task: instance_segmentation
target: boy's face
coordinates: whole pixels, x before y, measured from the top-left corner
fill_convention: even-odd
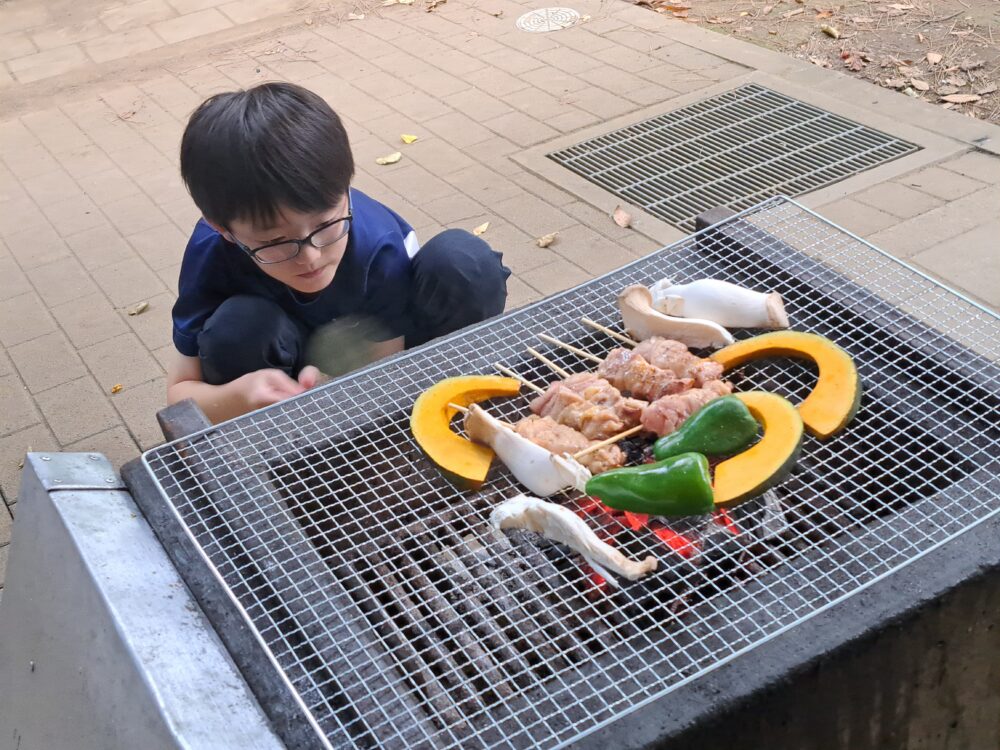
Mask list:
[[[320,230],[315,236],[316,243],[326,245],[319,249],[308,242],[302,244],[297,255],[290,259],[274,263],[256,263],[265,274],[299,292],[308,294],[320,292],[332,282],[347,247],[349,221],[339,221],[326,229],[320,229],[334,220],[345,219],[349,213],[349,202],[346,194],[329,210],[317,213],[303,213],[289,209],[281,209],[272,226],[262,226],[247,220],[233,220],[227,231],[220,229],[223,233],[245,247],[253,250],[284,240],[301,240]],[[329,244],[325,244],[329,237],[338,235],[343,231],[343,236]],[[259,252],[258,257],[266,257],[272,250]]]

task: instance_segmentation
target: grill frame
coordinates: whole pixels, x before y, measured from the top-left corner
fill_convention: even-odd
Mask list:
[[[898,568],[892,568],[881,575],[867,582],[863,587],[859,587],[839,598],[831,601],[821,608],[817,609],[811,611],[808,616],[798,619],[784,626],[780,629],[772,633],[765,638],[756,641],[745,648],[734,652],[726,657],[713,663],[711,668],[714,668],[730,660],[739,654],[751,650],[761,643],[774,638],[807,619],[816,615],[832,606],[837,602],[862,590],[889,575]],[[628,706],[628,711],[623,713],[617,713],[608,717],[604,720],[593,725],[587,728],[587,733],[595,731],[609,723],[618,719],[625,713],[637,710],[642,706],[661,697],[668,692],[689,682],[707,671],[707,669],[703,669],[695,674],[690,675],[681,681],[672,683],[664,690],[651,694],[644,700],[634,702]],[[803,216],[811,216],[815,220],[822,221],[814,213],[805,211],[792,201],[782,200],[770,201],[761,208],[752,209],[744,212],[733,220],[727,223],[730,226],[744,218],[753,216],[753,215],[770,211],[780,211],[784,209],[801,212]],[[155,455],[157,451],[163,451],[187,444],[194,441],[199,435],[203,436],[223,428],[213,428],[212,430],[204,431],[179,442],[172,443],[167,446],[153,450],[144,455],[143,460],[147,468],[150,468],[149,461],[150,457]],[[195,542],[190,532],[184,526],[176,509],[169,502],[165,504],[172,513],[168,512],[167,516],[174,515],[174,521],[181,522],[181,537],[186,533],[188,537],[188,542]],[[289,406],[273,407],[269,409],[258,412],[252,417],[241,418],[244,420],[257,420],[266,419],[266,415],[275,411],[279,411],[295,407]],[[348,378],[348,380],[352,380],[365,377],[367,373],[377,372],[385,370],[389,365],[385,364],[380,364],[368,369]],[[460,339],[480,329],[488,329],[494,326],[501,325],[504,319],[497,321],[493,321],[463,334],[464,335],[454,338]],[[954,534],[939,540],[931,547],[924,551],[923,554],[939,546],[955,536],[972,527],[971,525]],[[401,355],[392,361],[396,362],[421,355],[422,350]],[[584,285],[584,288],[591,286],[603,280],[621,273],[620,270],[592,282],[588,285]],[[547,300],[536,304],[529,309],[536,309],[552,302],[552,300]],[[561,744],[566,744],[579,738],[582,734],[564,739]],[[552,298],[556,300],[563,298],[577,290],[570,290],[570,292]],[[218,571],[212,571],[218,580],[222,582],[222,577]],[[697,241],[696,237],[677,244],[681,246],[685,242],[692,242]],[[211,563],[202,555],[203,562],[207,562],[211,570]],[[991,516],[984,516],[975,523],[979,523]],[[583,310],[580,314],[590,314],[592,310]],[[163,493],[163,489],[161,485],[158,492]],[[719,231],[718,226],[711,231]],[[639,265],[648,261],[638,261]],[[913,557],[907,562],[911,562],[917,557]],[[993,314],[988,311],[982,310],[992,316]],[[521,314],[522,310],[512,315]],[[939,289],[943,289],[940,285],[936,285]],[[830,226],[829,224],[824,222],[825,226]],[[705,232],[700,236],[707,236]],[[512,317],[505,315],[505,319]],[[920,276],[927,280],[921,273]],[[451,341],[454,339],[448,339],[445,341]],[[543,746],[541,745],[529,745],[532,746]],[[196,553],[199,552],[195,546]],[[327,386],[328,389],[334,386]],[[304,707],[300,704],[299,708]]]
[[[749,82],[724,92],[546,153],[547,159],[669,224],[689,232],[694,230],[698,214],[722,206],[738,212],[768,198],[781,195],[793,198],[823,188],[921,151],[922,146],[827,110],[757,82]],[[756,130],[752,138],[728,131],[742,126]],[[767,158],[759,158],[759,149],[769,150]]]

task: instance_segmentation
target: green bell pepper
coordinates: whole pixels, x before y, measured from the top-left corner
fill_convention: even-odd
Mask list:
[[[587,494],[598,498],[609,507],[619,510],[663,516],[681,516],[707,513],[714,509],[714,498],[708,462],[704,455],[696,453],[685,453],[655,463],[611,470],[592,477],[585,486]]]
[[[713,456],[728,456],[745,450],[757,437],[759,425],[745,404],[736,396],[732,395],[714,399],[696,411],[674,432],[658,439],[653,445],[653,455],[658,460],[689,452],[695,452]]]

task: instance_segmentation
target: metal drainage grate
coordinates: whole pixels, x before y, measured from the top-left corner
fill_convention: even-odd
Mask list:
[[[755,84],[749,85],[553,153],[549,157],[593,183],[683,229],[694,231],[694,217],[707,209],[723,206],[739,211],[775,195],[798,196],[919,150],[918,146]]]

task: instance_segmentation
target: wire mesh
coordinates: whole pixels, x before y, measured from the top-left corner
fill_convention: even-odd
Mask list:
[[[692,231],[696,215],[721,205],[739,211],[776,195],[795,196],[825,186],[920,149],[915,145],[753,83],[552,153],[549,157],[595,184],[685,230]]]
[[[785,199],[777,198],[599,279],[296,398],[146,453],[144,459],[169,505],[235,599],[333,747],[548,748],[563,746],[794,626],[999,512],[998,318]],[[409,433],[408,418],[416,395],[446,376],[490,372],[498,360],[541,386],[555,378],[524,350],[534,344],[565,369],[580,373],[593,365],[536,339],[541,331],[600,356],[617,342],[580,324],[581,315],[621,331],[614,299],[624,286],[667,278],[681,281],[710,276],[782,294],[794,328],[823,334],[847,349],[857,362],[864,389],[861,410],[848,430],[823,444],[808,436],[795,473],[774,491],[734,508],[726,521],[704,516],[670,524],[691,546],[670,546],[646,529],[614,528],[606,516],[587,516],[630,555],[659,557],[658,572],[616,590],[597,583],[573,553],[527,533],[497,534],[487,527],[493,505],[522,490],[499,464],[479,491],[464,492],[449,483],[420,452]],[[750,362],[731,374],[738,390],[762,389],[801,400],[815,382],[815,370],[796,359]],[[511,421],[529,414],[529,395],[489,402],[489,411]],[[585,499],[568,495],[557,500],[583,513]]]

